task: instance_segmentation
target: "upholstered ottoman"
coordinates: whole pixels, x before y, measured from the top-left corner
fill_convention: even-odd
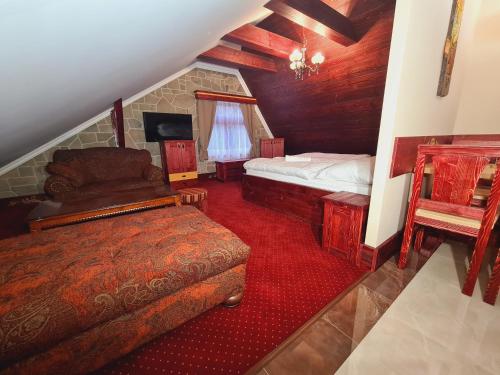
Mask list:
[[[21,236],[0,241],[0,373],[47,374],[65,373],[72,374],[87,373],[155,338],[220,303],[238,304],[244,290],[245,266],[250,249],[237,236],[190,206],[166,208],[79,224]]]
[[[183,188],[175,190],[180,193],[181,197],[181,203],[184,205],[191,205],[199,209],[204,212],[206,212],[208,208],[208,200],[207,202],[208,195],[208,191],[203,188]]]

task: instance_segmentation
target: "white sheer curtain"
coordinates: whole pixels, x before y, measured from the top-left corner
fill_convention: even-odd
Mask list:
[[[224,102],[217,102],[215,117],[208,149],[208,154],[209,160],[218,160],[239,159],[248,158],[250,154],[251,144],[247,130],[245,126],[242,112],[238,103]]]

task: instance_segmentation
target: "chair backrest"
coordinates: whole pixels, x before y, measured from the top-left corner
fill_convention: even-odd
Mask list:
[[[424,173],[428,164],[432,161],[434,172],[434,180],[432,187],[431,200],[438,201],[440,205],[445,204],[464,206],[469,206],[479,179],[485,179],[491,181],[490,193],[486,202],[486,211],[488,215],[494,215],[500,201],[500,145],[478,145],[452,144],[450,145],[419,145],[418,150],[412,196],[415,196],[417,200],[424,200],[421,195]]]
[[[456,204],[469,206],[470,205],[482,171],[489,162],[490,158],[479,155],[440,154],[432,156],[432,161],[434,169],[434,178],[431,199],[437,201]]]

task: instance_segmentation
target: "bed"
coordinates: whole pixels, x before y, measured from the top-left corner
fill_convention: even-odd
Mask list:
[[[312,224],[313,228],[318,235],[321,231],[322,211],[321,197],[330,193],[342,191],[366,195],[370,195],[375,161],[375,157],[365,154],[332,154],[315,152],[283,157],[271,158],[258,158],[250,160],[244,164],[246,172],[242,179],[243,197],[247,200],[300,218]]]

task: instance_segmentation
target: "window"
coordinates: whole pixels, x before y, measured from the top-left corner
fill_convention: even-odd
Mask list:
[[[239,159],[248,158],[250,154],[251,144],[245,124],[242,112],[238,103],[224,102],[217,102],[214,122],[208,148],[208,154],[209,160],[218,160]]]

